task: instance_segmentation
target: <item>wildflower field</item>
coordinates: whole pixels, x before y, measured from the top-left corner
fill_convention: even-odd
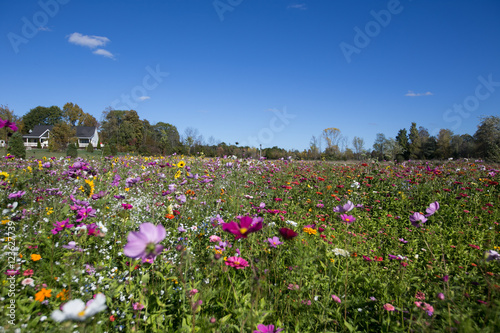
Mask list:
[[[496,332],[500,331],[500,226],[498,167],[480,161],[408,162],[401,164],[362,163],[347,165],[318,162],[196,158],[180,156],[156,157],[125,157],[91,160],[60,158],[29,160],[3,158],[0,163],[1,223],[0,227],[2,280],[0,297],[3,311],[0,324],[5,331],[32,332],[345,332]]]

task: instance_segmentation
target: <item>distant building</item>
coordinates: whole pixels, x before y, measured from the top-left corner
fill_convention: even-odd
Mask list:
[[[33,129],[29,134],[23,135],[24,143],[25,147],[37,147],[39,141],[43,149],[44,148],[48,148],[50,137],[50,133],[53,127],[54,126],[48,125],[36,125]],[[80,148],[86,148],[91,142],[94,147],[98,146],[99,139],[97,129],[97,127],[80,126],[76,126],[76,136],[78,139],[78,144]]]

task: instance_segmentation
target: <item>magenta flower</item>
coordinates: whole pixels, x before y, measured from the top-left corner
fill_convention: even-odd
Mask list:
[[[242,238],[247,238],[247,235],[253,232],[261,230],[263,226],[261,217],[253,218],[249,216],[245,216],[240,218],[240,222],[238,223],[232,221],[228,223],[223,223],[223,230],[231,233],[235,235],[235,240]]]
[[[335,302],[340,303],[341,303],[341,299],[337,296],[335,295],[331,295],[332,298]]]
[[[122,207],[126,210],[132,209],[134,207],[130,204],[128,204],[122,203]]]
[[[439,203],[436,201],[432,203],[431,203],[429,207],[426,209],[426,213],[428,213],[424,216],[428,217],[434,214],[440,207]]]
[[[229,266],[233,267],[237,269],[243,269],[248,266],[249,266],[248,261],[240,257],[237,257],[233,256],[235,257],[230,257],[226,260],[225,264]]]
[[[133,309],[137,311],[139,311],[143,309],[144,309],[145,306],[142,304],[138,302],[137,302],[133,304]]]
[[[344,214],[340,215],[340,217],[342,220],[343,221],[350,224],[351,223],[355,221],[357,219],[352,216],[352,215],[351,215]]]
[[[5,128],[3,127],[9,128],[13,131],[15,132],[19,129],[18,128],[15,123],[11,122],[8,120],[4,120],[0,119],[0,128]]]
[[[409,219],[410,219],[411,224],[415,227],[422,227],[423,225],[427,220],[427,218],[422,214],[418,212],[415,212],[415,213],[411,215]]]
[[[276,330],[274,325],[269,325],[267,326],[263,324],[260,324],[256,326],[258,330],[254,330],[253,333],[276,333],[280,332],[284,330],[283,328],[277,328]]]
[[[60,221],[56,221],[56,223],[52,224],[57,228],[52,229],[51,232],[55,235],[60,232],[64,230],[64,228],[70,229],[71,228],[75,225],[73,224],[69,224],[69,218],[65,219],[67,220]]]
[[[128,242],[124,248],[124,254],[129,257],[135,259],[142,259],[143,262],[152,262],[157,255],[160,254],[164,247],[159,244],[166,236],[166,230],[161,224],[156,226],[151,223],[142,223],[139,227],[139,232],[129,232],[127,240]]]

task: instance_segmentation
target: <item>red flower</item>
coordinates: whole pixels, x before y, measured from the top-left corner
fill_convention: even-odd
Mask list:
[[[280,228],[279,231],[281,235],[286,239],[284,240],[289,240],[295,238],[298,234],[298,233],[291,229],[287,228]]]

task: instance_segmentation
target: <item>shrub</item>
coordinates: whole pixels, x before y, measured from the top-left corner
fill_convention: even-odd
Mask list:
[[[42,149],[42,146],[40,140],[38,140],[37,143],[37,149]]]
[[[91,142],[90,142],[87,147],[86,149],[88,151],[86,152],[93,153],[94,149],[94,148]]]
[[[72,143],[68,145],[67,152],[67,156],[70,156],[72,158],[76,158],[78,156],[78,152],[76,144]]]
[[[23,158],[23,160],[26,156],[26,148],[24,145],[22,136],[19,132],[15,132],[9,141],[7,151],[10,154],[18,158]]]

